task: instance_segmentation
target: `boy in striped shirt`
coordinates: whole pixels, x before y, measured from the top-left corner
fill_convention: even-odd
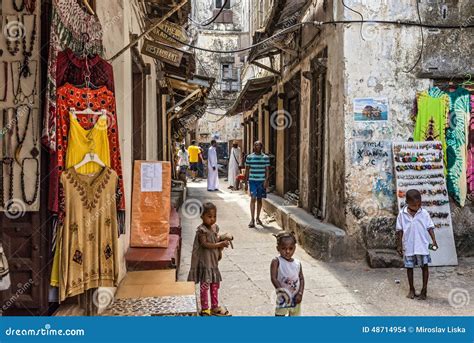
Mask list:
[[[251,204],[250,202],[251,218],[252,218],[248,226],[250,228],[255,228],[255,203],[257,203],[257,210],[256,223],[259,225],[264,226],[260,219],[260,215],[262,206],[262,198],[266,198],[266,189],[268,188],[268,184],[270,161],[269,157],[262,152],[263,144],[259,141],[254,142],[254,152],[246,157],[246,171],[245,176],[246,184],[245,188],[246,192],[250,186]]]

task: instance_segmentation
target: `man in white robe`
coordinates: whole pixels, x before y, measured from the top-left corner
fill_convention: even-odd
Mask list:
[[[216,191],[219,189],[219,185],[218,166],[217,152],[216,148],[217,144],[215,140],[211,140],[211,146],[208,150],[208,168],[207,187],[208,191]]]
[[[228,176],[229,188],[232,189],[236,189],[236,179],[239,174],[240,174],[241,158],[241,150],[236,141],[234,141],[233,146],[231,150],[230,155],[228,167]]]

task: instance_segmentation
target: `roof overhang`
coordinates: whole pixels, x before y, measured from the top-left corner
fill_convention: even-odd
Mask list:
[[[256,31],[253,37],[253,44],[256,44],[284,30],[288,30],[292,26],[300,22],[303,15],[306,10],[311,3],[311,0],[275,0],[272,7],[271,12],[266,22],[264,29],[260,31]],[[250,62],[259,59],[272,56],[280,53],[288,40],[292,38],[293,31],[289,31],[289,32],[276,37],[266,43],[253,48],[250,50],[249,57]]]
[[[232,106],[227,112],[226,115],[233,115],[247,111],[251,109],[258,101],[262,96],[270,91],[272,87],[276,84],[277,78],[276,76],[266,76],[268,77],[256,78],[248,80],[245,86]]]

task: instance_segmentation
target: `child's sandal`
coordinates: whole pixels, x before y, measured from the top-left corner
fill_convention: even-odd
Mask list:
[[[211,310],[207,309],[205,310],[201,310],[200,315],[201,316],[211,316],[212,314],[211,315]]]
[[[211,310],[211,314],[214,316],[232,316],[228,310],[224,307],[221,306]]]

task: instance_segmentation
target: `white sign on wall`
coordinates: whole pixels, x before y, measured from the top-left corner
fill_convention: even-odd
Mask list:
[[[162,192],[162,163],[141,163],[141,192]]]

